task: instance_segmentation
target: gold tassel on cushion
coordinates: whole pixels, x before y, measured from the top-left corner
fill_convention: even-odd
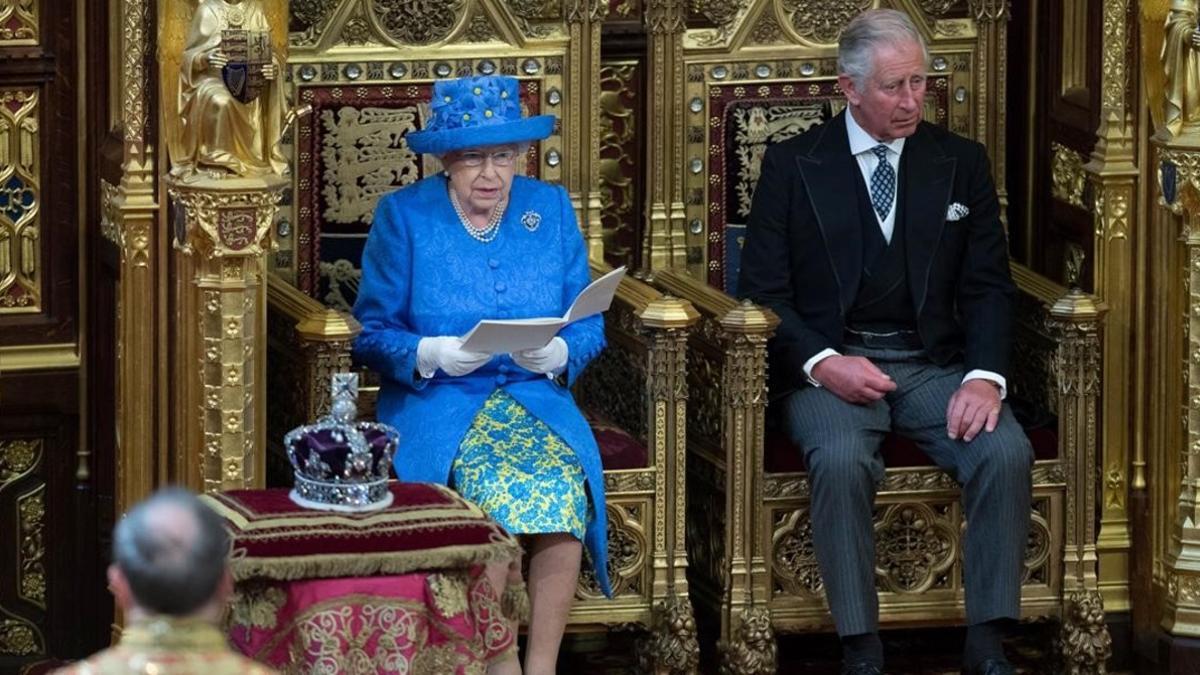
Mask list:
[[[524,581],[509,581],[501,598],[501,612],[508,619],[521,623],[528,623],[531,611],[529,596]]]

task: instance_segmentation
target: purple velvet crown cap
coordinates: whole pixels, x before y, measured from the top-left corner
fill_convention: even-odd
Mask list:
[[[368,511],[386,507],[391,501],[391,494],[387,487],[393,455],[398,445],[399,436],[395,429],[385,424],[374,422],[356,421],[357,374],[338,374],[333,376],[333,391],[330,415],[313,424],[296,427],[285,436],[284,445],[294,470],[295,484],[290,496],[295,503],[308,508],[341,511]]]

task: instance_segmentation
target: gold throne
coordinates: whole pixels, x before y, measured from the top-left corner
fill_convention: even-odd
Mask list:
[[[276,224],[279,245],[269,286],[270,361],[289,368],[269,367],[270,407],[268,437],[276,441],[292,426],[323,413],[328,402],[321,386],[331,372],[351,369],[349,349],[360,328],[348,314],[359,284],[361,254],[377,198],[440,169],[436,161],[410,152],[401,132],[422,128],[434,79],[496,73],[521,79],[521,103],[527,114],[553,113],[560,118],[553,136],[531,148],[524,173],[567,186],[575,204],[594,260],[600,251],[598,205],[589,158],[597,89],[589,69],[598,63],[578,36],[600,31],[589,8],[569,12],[554,3],[508,3],[472,0],[423,6],[345,1],[292,5],[292,43],[287,68],[294,104],[311,106],[312,114],[298,121],[285,143],[293,183]],[[613,600],[602,598],[586,561],[567,630],[586,631],[632,626],[650,630],[640,647],[642,668],[664,673],[695,672],[699,655],[687,586],[683,514],[685,509],[686,343],[697,314],[691,306],[627,275],[605,320],[608,347],[577,381],[575,393],[596,434],[604,464]],[[276,451],[267,475],[287,476],[281,465]],[[371,387],[363,395],[364,416],[374,414]],[[601,275],[608,267],[594,261],[593,272]]]
[[[832,118],[845,104],[836,82],[836,42],[841,29],[860,8],[757,0],[727,12],[703,2],[680,37],[682,93],[666,105],[682,112],[683,147],[676,164],[683,173],[680,220],[690,226],[670,231],[687,258],[665,256],[650,280],[658,288],[692,302],[702,316],[689,341],[688,506],[689,581],[698,613],[715,625],[724,670],[741,674],[775,672],[775,633],[833,630],[813,547],[808,511],[809,488],[800,454],[776,433],[767,411],[766,344],[779,321],[770,311],[733,299],[741,243],[764,149]],[[1021,606],[1025,618],[1054,617],[1063,620],[1064,655],[1072,672],[1102,672],[1109,646],[1096,579],[1097,400],[1099,393],[1101,308],[1092,296],[1060,286],[1016,264],[1013,272],[1021,291],[1010,399],[1035,447],[1034,497]],[[964,525],[957,484],[912,446],[893,437],[884,444],[887,475],[876,499],[876,570],[883,626],[957,624],[965,619],[961,544]],[[987,144],[996,166],[1003,166],[1002,100],[993,51],[1005,28],[987,7],[951,9],[952,3],[882,3],[908,11],[930,43],[931,59],[925,119]],[[1003,204],[1005,197],[1003,176],[997,176]]]

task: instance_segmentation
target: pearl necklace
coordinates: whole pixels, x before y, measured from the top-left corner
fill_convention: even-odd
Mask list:
[[[489,243],[495,239],[499,232],[499,227],[506,205],[504,201],[498,202],[492,211],[487,224],[484,228],[477,228],[472,224],[459,202],[453,188],[448,186],[450,200],[464,228],[471,237],[483,243]]]

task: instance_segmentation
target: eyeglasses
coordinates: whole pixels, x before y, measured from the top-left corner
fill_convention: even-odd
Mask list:
[[[490,153],[475,152],[475,151],[461,153],[455,160],[469,167],[482,167],[489,156],[493,165],[499,167],[507,167],[512,165],[516,159],[518,155],[517,151],[509,149]]]

